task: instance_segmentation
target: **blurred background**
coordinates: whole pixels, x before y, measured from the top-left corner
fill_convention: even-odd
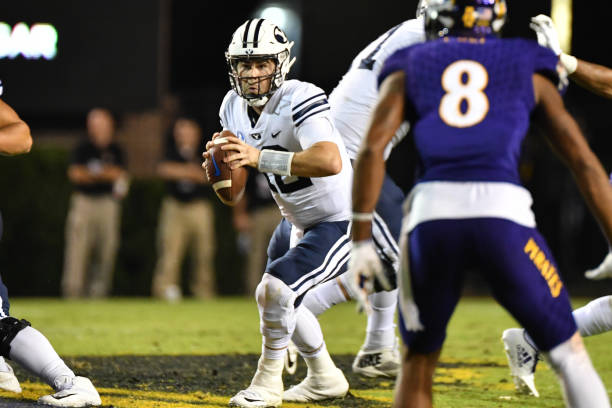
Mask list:
[[[35,145],[29,155],[0,159],[0,206],[4,219],[4,235],[0,244],[1,274],[12,296],[59,296],[64,257],[66,219],[73,187],[66,176],[73,148],[84,138],[87,112],[96,106],[111,110],[117,122],[116,140],[123,149],[131,186],[121,205],[121,236],[114,271],[111,295],[118,296],[150,296],[158,248],[156,241],[159,213],[166,186],[156,170],[168,142],[170,129],[176,117],[185,116],[198,122],[206,139],[219,128],[218,111],[222,98],[229,89],[224,53],[234,30],[248,18],[260,15],[274,20],[297,43],[293,50],[298,59],[289,77],[315,83],[329,93],[348,68],[356,53],[392,26],[414,16],[417,0],[406,1],[386,0],[301,0],[217,3],[192,0],[25,0],[4,3],[0,9],[0,77],[4,92],[3,97],[31,127]],[[586,282],[582,271],[598,265],[607,252],[607,245],[566,170],[540,136],[537,129],[530,130],[520,174],[533,195],[538,226],[549,243],[572,295],[609,295],[611,284]],[[571,53],[586,60],[612,67],[612,52],[605,18],[612,7],[604,2],[556,1],[556,23],[563,21]],[[214,208],[216,254],[214,260],[218,294],[245,293],[243,272],[248,246],[242,245],[232,220],[232,211],[210,195]],[[612,102],[592,95],[572,84],[564,99],[608,172],[612,167]],[[528,1],[508,0],[509,18],[504,35],[536,38],[527,25],[531,16],[551,13],[552,1]],[[410,142],[404,142],[393,154],[389,163],[390,173],[405,190],[412,184],[411,170],[403,167],[402,158],[414,156]],[[481,281],[474,275],[465,289],[470,294],[486,294]],[[190,255],[181,263],[181,269],[189,269]],[[189,293],[186,277],[180,284]]]

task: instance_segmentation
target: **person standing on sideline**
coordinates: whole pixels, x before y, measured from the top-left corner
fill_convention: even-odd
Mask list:
[[[113,142],[115,123],[110,111],[100,108],[94,108],[87,114],[87,137],[74,150],[68,170],[68,176],[75,190],[72,196],[66,224],[66,241],[62,288],[63,296],[68,298],[83,297],[107,297],[111,289],[115,260],[120,238],[120,200],[127,194],[127,178],[123,151],[117,143]]]
[[[162,202],[158,227],[158,259],[153,278],[152,289],[153,296],[169,301],[179,301],[182,297],[180,279],[181,266],[186,250],[190,247],[192,255],[191,292],[198,298],[206,299],[215,296],[214,254],[215,248],[214,213],[212,204],[209,199],[210,189],[206,187],[208,181],[200,166],[200,159],[204,148],[200,126],[195,120],[185,117],[179,117],[171,128],[171,136],[168,141],[164,158],[157,168],[158,175],[166,181],[167,193]]]

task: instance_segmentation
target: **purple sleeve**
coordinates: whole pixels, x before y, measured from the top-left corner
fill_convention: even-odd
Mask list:
[[[411,48],[405,48],[397,51],[387,58],[384,63],[380,73],[378,77],[377,87],[379,87],[386,78],[390,75],[395,72],[404,70],[407,65],[406,62],[408,60],[409,50]]]
[[[558,88],[560,93],[564,94],[567,88],[568,82],[567,77],[567,73],[560,63],[558,56],[553,53],[550,49],[540,46],[536,43],[532,41],[533,69],[534,72],[542,75],[549,79]]]

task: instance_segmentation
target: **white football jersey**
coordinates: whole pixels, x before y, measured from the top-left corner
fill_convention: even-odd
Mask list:
[[[330,95],[329,100],[335,125],[341,134],[351,159],[355,159],[368,127],[371,114],[378,100],[378,89],[377,80],[386,59],[398,50],[425,41],[424,24],[422,17],[406,21],[392,28],[378,38],[359,53],[353,61],[350,68]],[[400,129],[390,144],[395,145],[408,133],[409,127],[407,121]],[[390,145],[385,152],[385,160],[390,153]]]
[[[317,142],[328,141],[337,143],[342,159],[342,170],[338,175],[310,178],[291,176],[286,177],[273,174],[266,174],[274,198],[280,209],[282,216],[298,228],[303,229],[321,222],[349,220],[351,215],[351,194],[352,168],[342,140],[331,119],[329,104],[325,92],[312,84],[296,80],[287,80],[281,86],[269,99],[255,124],[248,115],[248,103],[233,90],[228,92],[223,101],[220,111],[221,124],[223,128],[231,131],[248,144],[261,150],[268,149],[296,152],[305,150]],[[313,127],[329,129],[329,132],[313,132]]]

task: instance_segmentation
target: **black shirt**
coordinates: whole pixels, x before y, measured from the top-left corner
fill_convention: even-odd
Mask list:
[[[245,194],[248,198],[247,211],[251,212],[268,205],[274,202],[269,186],[269,183],[265,174],[261,173],[254,169],[249,168],[249,175],[245,189]]]
[[[95,172],[101,170],[101,165],[113,165],[121,167],[125,167],[124,156],[122,151],[118,144],[113,142],[103,149],[95,146],[88,138],[79,144],[73,152],[71,160],[71,165],[82,165],[87,167],[90,171]],[[75,189],[82,193],[90,195],[100,195],[112,193],[113,187],[113,182],[100,182],[92,184],[75,184]]]
[[[183,180],[168,180],[166,183],[166,187],[169,194],[176,199],[183,202],[188,202],[195,199],[208,198],[212,190],[210,186],[193,182],[193,181],[187,179]],[[194,163],[200,165],[202,151],[198,150],[194,154],[180,153],[174,143],[169,143],[167,146],[164,161],[170,162],[187,163]]]

